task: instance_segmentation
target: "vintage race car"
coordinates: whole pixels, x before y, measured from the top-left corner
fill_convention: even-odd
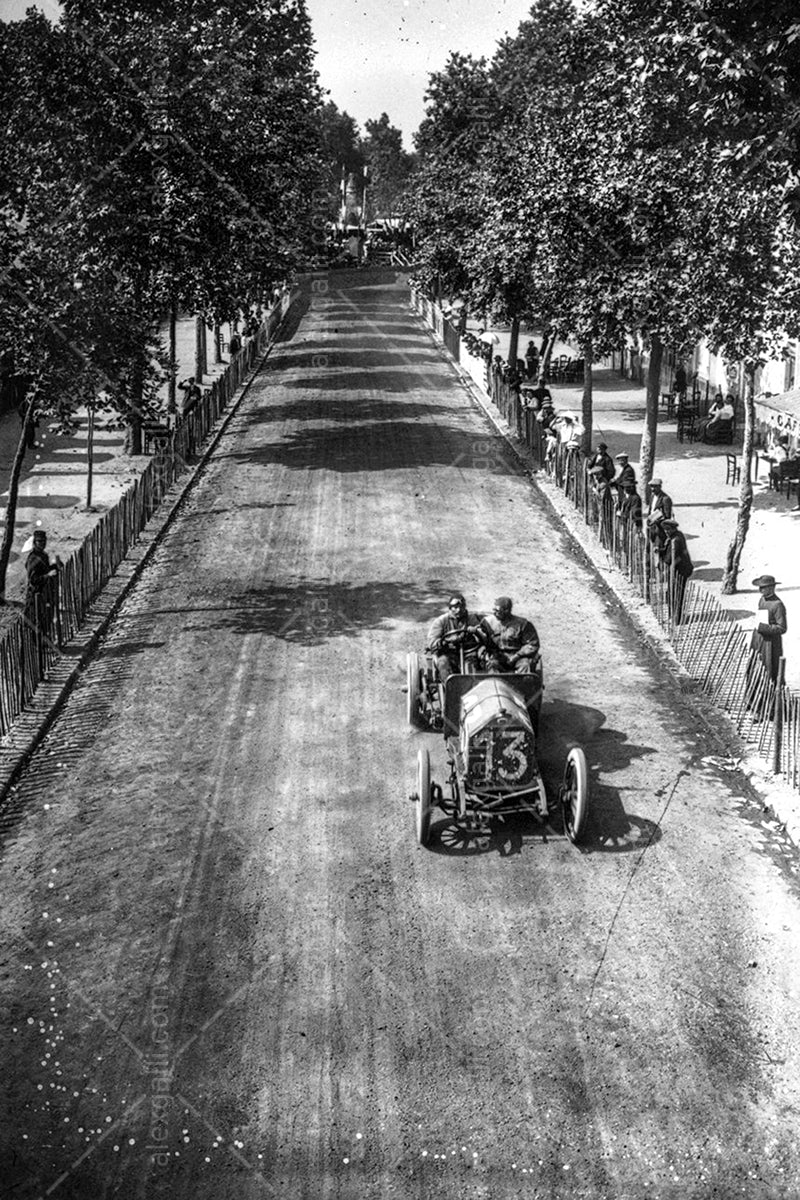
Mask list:
[[[444,788],[432,781],[428,748],[418,751],[416,789],[414,794],[417,840],[425,846],[430,838],[432,810],[436,807],[460,825],[472,829],[483,829],[493,820],[524,809],[540,821],[548,821],[560,807],[566,836],[576,843],[584,830],[588,805],[588,774],[585,754],[579,746],[569,750],[555,808],[551,810],[537,760],[537,739],[543,688],[542,674],[496,674],[466,673],[450,675],[444,684],[439,680],[435,662],[430,655],[408,655],[407,703],[409,723],[414,727],[439,728],[444,734],[449,774]]]

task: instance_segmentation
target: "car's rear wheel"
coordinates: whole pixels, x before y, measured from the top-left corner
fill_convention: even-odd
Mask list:
[[[415,651],[407,654],[407,718],[409,725],[413,728],[420,728],[422,724],[420,709],[420,700],[422,684],[421,680],[422,672],[419,656]]]
[[[585,828],[588,806],[588,770],[584,751],[579,747],[572,747],[567,756],[561,793],[562,810],[565,832],[573,844],[578,842]]]
[[[430,760],[427,748],[420,748],[417,758],[417,786],[415,816],[416,822],[416,834],[418,843],[423,846],[427,845],[430,837],[431,811],[431,795]]]

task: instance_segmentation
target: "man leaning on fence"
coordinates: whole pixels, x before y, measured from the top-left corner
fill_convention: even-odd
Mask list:
[[[672,618],[675,624],[680,623],[683,617],[684,597],[687,583],[695,569],[689,552],[684,534],[679,530],[678,523],[674,518],[664,518],[661,523],[665,541],[658,552],[662,562],[669,571],[669,601]]]
[[[671,519],[673,515],[673,505],[671,497],[663,490],[663,483],[660,477],[653,477],[650,482],[650,502],[646,521],[648,536],[650,540],[658,550],[662,547],[666,539],[662,524],[665,519]]]
[[[33,546],[26,560],[25,566],[27,578],[27,585],[25,603],[25,615],[28,621],[32,623],[40,634],[51,635],[51,628],[54,615],[54,606],[57,601],[57,590],[48,588],[48,581],[56,579],[62,567],[61,561],[57,556],[52,562],[46,551],[47,535],[43,530],[37,530],[33,535]]]

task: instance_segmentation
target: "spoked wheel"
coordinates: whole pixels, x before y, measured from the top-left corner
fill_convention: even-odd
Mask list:
[[[413,728],[420,728],[422,723],[419,705],[421,690],[421,668],[419,656],[416,652],[409,652],[407,656],[407,717],[409,725]]]
[[[577,843],[582,835],[586,821],[588,805],[588,772],[585,754],[580,747],[572,747],[567,756],[561,793],[562,811],[565,831],[571,842]]]
[[[427,845],[430,837],[431,811],[431,790],[429,753],[427,748],[421,748],[418,753],[417,760],[417,785],[415,815],[416,825],[416,834],[418,843],[423,846]]]

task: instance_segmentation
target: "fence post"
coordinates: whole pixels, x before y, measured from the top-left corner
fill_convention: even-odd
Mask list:
[[[781,759],[783,724],[783,699],[785,668],[785,658],[781,656],[779,660],[777,677],[775,687],[773,718],[773,727],[774,731],[773,742],[772,771],[774,775],[780,774],[781,766]]]

